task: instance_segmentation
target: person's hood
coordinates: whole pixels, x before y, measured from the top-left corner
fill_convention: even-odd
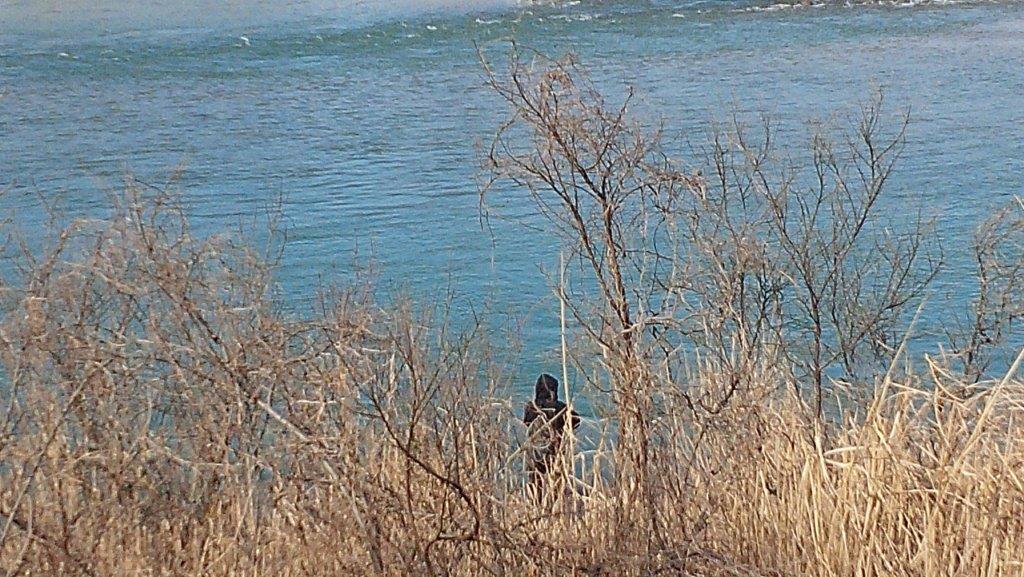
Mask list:
[[[556,378],[546,373],[538,377],[535,388],[535,400],[538,402],[545,402],[556,401],[558,397],[558,382]]]

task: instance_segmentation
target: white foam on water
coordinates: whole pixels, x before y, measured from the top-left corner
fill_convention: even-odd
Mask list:
[[[159,30],[241,28],[268,25],[282,22],[311,19],[329,25],[345,27],[418,17],[431,13],[467,14],[515,8],[521,4],[520,0],[182,0],[155,2],[149,0],[10,0],[3,3],[0,32],[20,32],[73,33],[77,35]]]
[[[843,6],[847,7],[870,6],[882,6],[896,8],[913,8],[927,6],[947,6],[965,4],[982,4],[986,2],[994,3],[1000,0],[870,0],[847,0],[843,1],[831,0],[814,0],[810,2],[803,2],[796,0],[792,2],[783,2],[767,5],[758,5],[736,9],[734,12],[771,12],[789,9],[812,8],[820,8],[828,6]]]
[[[764,12],[772,12],[792,8],[796,6],[792,4],[782,3],[779,3],[766,6],[755,6],[745,9],[741,9],[741,11]]]

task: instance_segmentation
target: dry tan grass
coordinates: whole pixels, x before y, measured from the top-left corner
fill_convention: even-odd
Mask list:
[[[506,369],[479,330],[452,331],[442,310],[419,314],[407,303],[380,308],[366,290],[339,292],[325,299],[327,313],[315,320],[289,320],[268,297],[269,277],[260,257],[229,238],[195,239],[167,197],[149,198],[132,185],[111,219],[71,225],[31,269],[22,288],[6,292],[10,306],[0,330],[6,381],[0,447],[0,571],[13,575],[761,575],[1019,575],[1024,573],[1024,384],[1014,378],[962,386],[936,362],[930,375],[893,374],[866,403],[848,407],[843,424],[815,420],[776,363],[750,364],[746,384],[721,411],[701,413],[685,401],[731,388],[728,373],[708,362],[651,389],[662,401],[650,428],[651,467],[640,491],[632,468],[617,468],[613,437],[591,444],[587,458],[577,457],[580,491],[556,492],[540,503],[525,491],[517,409],[498,396]]]

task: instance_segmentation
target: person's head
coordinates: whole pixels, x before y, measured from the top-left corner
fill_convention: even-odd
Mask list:
[[[546,373],[540,375],[537,380],[535,388],[535,400],[539,402],[546,401],[556,401],[558,396],[558,382],[556,378]]]

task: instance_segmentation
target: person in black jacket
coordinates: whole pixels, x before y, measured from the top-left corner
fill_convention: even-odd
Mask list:
[[[544,477],[551,468],[560,453],[562,438],[566,428],[567,405],[558,399],[558,380],[548,374],[542,374],[536,381],[534,399],[526,404],[523,419],[529,430],[529,453],[528,469],[531,483],[541,491]],[[574,430],[579,426],[580,418],[576,411],[571,411],[571,425]]]

